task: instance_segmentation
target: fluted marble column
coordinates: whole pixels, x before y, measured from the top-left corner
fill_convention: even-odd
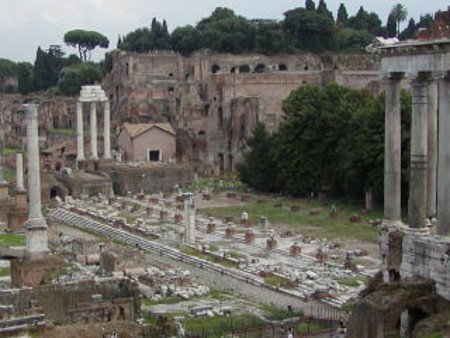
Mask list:
[[[108,100],[104,102],[104,154],[104,159],[110,159],[111,157],[110,133],[110,104]]]
[[[24,186],[23,171],[23,154],[21,153],[17,153],[16,156],[16,185],[17,191],[23,191],[25,190]]]
[[[408,210],[409,224],[410,228],[420,229],[426,227],[427,207],[428,151],[428,83],[427,78],[423,75],[419,74],[412,84],[412,107],[411,130],[411,165],[410,184]]]
[[[394,225],[401,224],[401,119],[400,110],[401,106],[400,97],[401,90],[400,83],[403,74],[390,74],[384,79],[385,89],[385,163],[384,186],[384,220],[389,225]]]
[[[450,78],[440,80],[439,85],[439,135],[438,176],[437,221],[438,219],[437,234],[442,235],[450,235],[450,169]]]
[[[78,101],[76,104],[76,108],[77,128],[77,161],[81,161],[85,160],[84,149],[84,139],[83,118],[83,109],[82,102]]]
[[[429,83],[428,90],[428,165],[427,192],[428,190],[427,199],[427,218],[436,217],[437,186],[437,175],[438,153],[438,82],[437,78],[433,78]]]
[[[40,166],[38,136],[37,105],[33,104],[25,105],[26,109],[27,129],[27,144],[28,166],[28,183],[29,205],[29,214],[27,222],[27,240],[26,255],[31,258],[40,257],[48,252],[47,227],[47,223],[41,212],[41,194],[40,171]]]
[[[95,160],[96,159],[98,159],[97,146],[97,123],[96,106],[97,102],[91,102],[90,117],[90,128],[91,148],[91,158]]]

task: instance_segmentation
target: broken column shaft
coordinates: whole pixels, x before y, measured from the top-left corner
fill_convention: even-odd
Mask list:
[[[25,190],[24,186],[23,169],[23,154],[21,153],[17,153],[16,156],[16,187],[17,191],[23,191]]]

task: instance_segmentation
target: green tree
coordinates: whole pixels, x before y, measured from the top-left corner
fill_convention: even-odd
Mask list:
[[[342,25],[342,26],[346,26],[348,21],[348,13],[344,3],[341,3],[338,9],[336,23]]]
[[[390,15],[392,15],[394,18],[397,24],[397,36],[401,35],[400,34],[400,23],[406,20],[407,16],[407,10],[405,6],[400,3],[397,3],[392,9]]]
[[[18,89],[21,94],[27,94],[34,91],[33,65],[31,63],[27,62],[22,62],[17,64],[17,69],[19,86]]]
[[[256,51],[261,53],[268,54],[276,54],[288,51],[290,51],[287,43],[285,37],[282,27],[279,23],[271,21],[267,22],[262,21],[257,23],[257,28],[255,40],[255,45]]]
[[[348,23],[349,27],[358,30],[367,30],[370,34],[375,35],[380,35],[382,28],[382,23],[380,19],[377,14],[373,12],[369,13],[361,6],[358,11],[356,15],[349,18]]]
[[[313,0],[305,0],[305,9],[309,11],[315,11],[316,9],[316,8],[315,4]]]
[[[325,0],[319,0],[319,3],[317,9],[317,13],[326,17],[327,17],[333,21],[334,21],[333,14],[329,11],[325,2]]]
[[[95,64],[91,62],[86,62],[84,63],[76,64],[62,69],[59,75],[58,83],[58,87],[63,94],[68,95],[73,95],[78,94],[80,90],[82,85],[94,84],[100,82],[102,78],[103,74],[100,66]]]
[[[17,64],[14,62],[10,60],[6,59],[1,59],[0,57],[0,92],[4,93],[5,92],[10,92],[12,88],[3,88],[3,81],[6,77],[15,76],[17,75]]]
[[[337,46],[336,34],[334,22],[328,16],[321,15],[316,12],[312,12],[302,8],[286,11],[283,26],[287,38],[290,38],[295,47],[304,50],[313,51],[334,50]]]
[[[410,39],[413,38],[417,30],[417,27],[414,19],[412,18],[411,18],[408,23],[407,27],[403,30],[399,37],[402,40]]]
[[[174,50],[178,51],[184,55],[188,55],[195,51],[200,49],[202,46],[202,41],[200,32],[197,29],[190,25],[182,27],[179,27],[174,30],[171,37]]]
[[[397,21],[394,15],[392,13],[390,14],[389,14],[386,26],[387,33],[387,37],[391,38],[397,36]]]
[[[271,151],[273,148],[273,139],[266,130],[264,124],[259,123],[255,126],[252,137],[248,141],[249,151],[245,153],[243,161],[237,165],[237,170],[242,181],[245,183],[262,191],[276,191],[278,187],[276,186],[277,178],[276,164],[272,156]]]
[[[78,48],[80,59],[86,62],[90,56],[90,52],[97,47],[104,48],[108,48],[109,44],[109,41],[107,37],[95,31],[77,30],[72,30],[65,33],[64,37],[64,41],[67,45]]]

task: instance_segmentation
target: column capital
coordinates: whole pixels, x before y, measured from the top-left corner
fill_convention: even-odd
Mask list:
[[[37,117],[37,113],[39,105],[37,104],[25,104],[22,106],[24,106],[26,113],[27,120],[28,119],[32,119],[36,117]]]
[[[396,81],[400,81],[405,78],[405,73],[401,72],[390,72],[386,73],[382,73],[381,76],[381,80],[384,82]]]

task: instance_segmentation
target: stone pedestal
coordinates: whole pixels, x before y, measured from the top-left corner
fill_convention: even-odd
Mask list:
[[[245,234],[245,243],[247,244],[251,244],[255,241],[255,237],[256,237],[254,232],[250,230],[247,230]]]
[[[30,259],[26,258],[22,260],[14,260],[11,264],[11,285],[14,287],[31,287],[40,285],[47,276],[58,270],[62,269],[65,265],[64,261],[59,256],[47,256],[42,258]]]
[[[236,229],[234,227],[230,227],[230,226],[226,228],[225,232],[225,236],[226,238],[230,238],[234,237],[236,233]]]
[[[215,233],[216,229],[216,224],[214,223],[208,223],[207,226],[207,233],[210,234]]]
[[[267,240],[266,245],[267,250],[275,250],[277,247],[277,242],[275,238],[273,237],[271,237]]]
[[[297,256],[301,254],[302,252],[302,247],[301,247],[296,243],[294,244],[290,247],[290,254],[293,256]]]
[[[3,200],[5,200],[9,198],[9,183],[5,181],[4,182],[0,182],[0,201]]]

